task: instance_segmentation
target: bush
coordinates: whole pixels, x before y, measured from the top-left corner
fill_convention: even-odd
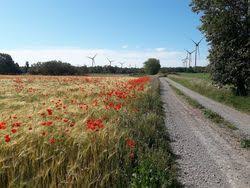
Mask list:
[[[153,75],[158,73],[161,67],[160,62],[159,60],[154,58],[152,58],[148,59],[145,63],[144,61],[144,69],[147,74]]]
[[[76,75],[78,74],[78,70],[73,66],[68,63],[64,63],[60,61],[48,61],[43,63],[39,62],[35,64],[32,65],[29,70],[29,73],[32,74],[39,75],[37,74],[46,75]]]

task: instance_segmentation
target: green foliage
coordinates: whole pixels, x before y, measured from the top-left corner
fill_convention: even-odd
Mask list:
[[[0,53],[0,74],[17,74],[21,73],[21,71],[18,64],[14,62],[11,56],[7,54]]]
[[[241,147],[244,148],[250,148],[250,139],[242,139],[241,142]]]
[[[210,45],[209,56],[210,63],[209,67],[214,81],[223,84],[232,84],[236,88],[235,91],[236,95],[246,96],[249,92],[250,84],[250,67],[249,56],[250,52],[249,34],[249,20],[248,9],[249,5],[247,0],[209,0],[211,1],[203,0],[192,0],[191,7],[194,12],[202,14],[201,19],[201,25],[200,29],[205,35]]]
[[[29,73],[34,74],[51,75],[72,75],[77,74],[77,72],[76,68],[68,63],[64,63],[60,61],[50,61],[42,63],[38,62],[38,63],[32,65],[29,70]]]
[[[144,69],[147,74],[153,75],[158,73],[160,69],[161,65],[160,66],[160,61],[157,59],[153,58],[149,58],[145,63],[144,61]]]
[[[182,73],[186,72],[187,73],[206,73],[208,71],[207,67],[195,66],[197,67],[187,67],[189,68],[183,67],[162,67],[160,70],[161,73],[180,73],[178,72]]]

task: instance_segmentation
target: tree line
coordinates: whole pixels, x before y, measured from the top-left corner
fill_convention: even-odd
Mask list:
[[[129,68],[125,67],[123,68],[115,66],[100,66],[88,67],[84,65],[85,66],[74,66],[68,63],[55,60],[45,62],[41,62],[35,63],[30,66],[28,62],[26,62],[25,66],[19,66],[18,63],[15,63],[10,55],[2,53],[0,53],[0,74],[10,75],[13,74],[22,74],[43,75],[84,75],[93,73],[102,74],[143,74],[145,73],[143,68],[135,68],[133,67]]]

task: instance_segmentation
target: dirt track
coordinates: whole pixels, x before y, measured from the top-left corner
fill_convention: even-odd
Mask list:
[[[165,78],[161,78],[161,93],[166,115],[166,125],[170,135],[173,152],[177,155],[177,160],[180,170],[180,180],[184,185],[186,187],[250,187],[250,162],[249,151],[243,150],[239,148],[234,148],[233,143],[229,143],[228,140],[221,136],[220,130],[217,125],[215,125],[208,120],[204,118],[200,111],[191,107],[184,101],[178,97],[170,87]]]
[[[221,116],[228,121],[232,123],[241,131],[242,135],[243,135],[250,138],[250,116],[244,113],[238,111],[228,106],[222,104],[206,97],[199,94],[175,82],[168,78],[166,78],[169,83],[180,90],[186,95],[197,101],[202,105],[207,108],[217,113]]]

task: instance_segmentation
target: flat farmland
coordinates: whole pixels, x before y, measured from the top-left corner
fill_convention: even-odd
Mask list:
[[[170,186],[176,184],[175,171],[172,157],[169,151],[168,140],[164,124],[164,120],[159,93],[151,87],[159,87],[158,81],[151,77],[103,77],[63,76],[59,77],[53,76],[0,76],[0,184],[4,186],[59,186],[86,186],[84,187],[131,185],[160,185],[165,184]]]

